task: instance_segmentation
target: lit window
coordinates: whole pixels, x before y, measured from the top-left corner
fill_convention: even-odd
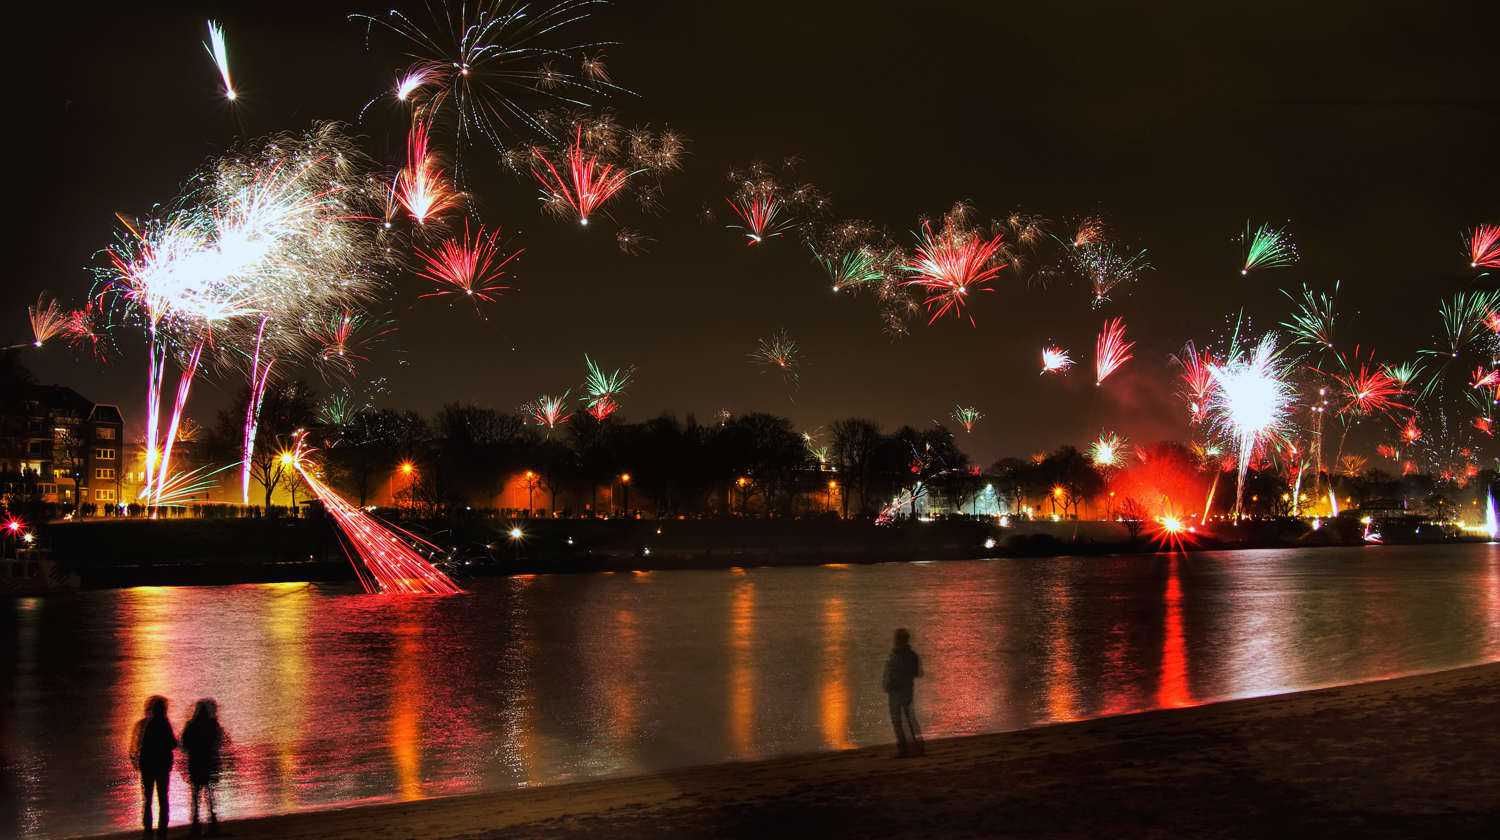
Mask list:
[[[116,472],[113,468],[96,468],[95,473],[95,478],[113,480]]]
[[[96,438],[103,440],[115,440],[115,430],[113,427],[103,426],[96,426]]]
[[[115,449],[111,448],[96,448],[94,457],[98,460],[115,460]]]

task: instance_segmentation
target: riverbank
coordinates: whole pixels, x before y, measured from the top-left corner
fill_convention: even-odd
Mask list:
[[[341,838],[763,836],[768,834],[903,837],[1020,835],[1057,837],[1482,836],[1500,824],[1500,662],[1384,681],[932,742],[924,759],[896,760],[887,746],[514,791],[233,821],[225,825],[225,835],[237,838]]]
[[[860,520],[814,519],[596,520],[555,519],[500,521],[480,518],[449,532],[442,523],[403,523],[452,553],[444,568],[458,578],[526,574],[650,571],[875,563],[914,560],[960,560],[1002,557],[1099,556],[1152,552],[1166,547],[1143,532],[1132,535],[1124,523],[1091,521],[1016,521],[1003,527],[990,520],[903,521],[883,526]],[[53,524],[46,536],[55,577],[86,589],[144,585],[211,585],[297,581],[353,581],[354,575],[331,525],[320,517],[293,519],[115,519]],[[1353,517],[1314,529],[1297,519],[1215,525],[1214,533],[1184,534],[1172,543],[1189,551],[1366,545],[1361,524]],[[1387,533],[1387,544],[1477,541],[1439,528]]]

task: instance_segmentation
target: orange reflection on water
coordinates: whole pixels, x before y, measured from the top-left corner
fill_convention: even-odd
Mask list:
[[[312,595],[310,587],[304,583],[276,583],[263,586],[269,591],[269,602],[264,614],[264,633],[269,646],[269,679],[259,688],[256,708],[277,708],[277,724],[267,730],[275,765],[274,773],[267,768],[261,775],[260,783],[269,796],[270,789],[279,788],[278,807],[287,810],[297,807],[299,740],[304,728],[307,681],[306,651],[307,613]]]
[[[423,796],[420,746],[422,737],[420,716],[421,698],[424,691],[420,660],[422,654],[420,639],[421,627],[414,623],[404,623],[396,629],[390,734],[392,759],[397,780],[397,797],[402,800],[414,800]]]
[[[820,693],[820,722],[824,743],[828,749],[839,750],[853,748],[849,737],[850,701],[847,676],[846,645],[848,636],[844,601],[835,595],[825,600],[823,614],[824,648],[823,681]]]
[[[1193,701],[1188,679],[1188,664],[1183,622],[1182,597],[1180,582],[1178,557],[1174,554],[1169,561],[1168,576],[1164,593],[1164,629],[1159,684],[1156,702],[1159,707],[1177,707],[1191,705]]]
[[[755,676],[754,669],[755,593],[754,583],[745,578],[735,586],[731,596],[729,645],[729,736],[730,746],[736,758],[752,758],[756,756],[754,733],[754,706]]]
[[[1064,575],[1059,574],[1048,589],[1047,653],[1046,697],[1048,718],[1055,721],[1067,721],[1079,718],[1079,700],[1076,687],[1076,669],[1073,659],[1068,626],[1071,610],[1071,597],[1069,581]]]

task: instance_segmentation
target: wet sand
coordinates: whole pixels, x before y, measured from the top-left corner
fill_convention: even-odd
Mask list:
[[[679,770],[650,776],[233,821],[224,826],[223,836],[238,838],[547,838],[840,836],[967,837],[1010,835],[1058,837],[1327,837],[1500,836],[1500,662],[1456,670],[1306,692],[1048,726],[1036,729],[930,742],[924,758],[897,760],[892,746]],[[186,836],[187,828],[174,826],[171,836]]]

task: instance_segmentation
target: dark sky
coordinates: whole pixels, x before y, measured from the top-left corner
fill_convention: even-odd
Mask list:
[[[805,428],[860,414],[890,426],[945,420],[955,403],[974,404],[989,415],[963,444],[979,460],[1089,439],[1108,427],[1137,440],[1184,433],[1165,355],[1189,338],[1210,339],[1241,306],[1264,329],[1286,313],[1278,288],[1343,281],[1344,336],[1397,359],[1414,351],[1436,328],[1436,299],[1473,281],[1458,242],[1461,229],[1500,218],[1500,101],[1496,92],[1493,3],[986,3],[658,2],[623,0],[574,30],[577,40],[611,39],[610,74],[641,96],[615,99],[622,122],[673,126],[692,142],[684,171],[667,182],[667,213],[632,225],[659,239],[646,256],[621,256],[607,223],[584,230],[540,215],[534,186],[500,170],[487,147],[466,154],[478,219],[521,234],[517,287],[479,321],[472,311],[414,299],[418,281],[402,277],[392,298],[400,336],[373,355],[366,374],[390,377],[384,404],[430,410],[455,399],[506,408],[581,382],[585,351],[608,366],[639,366],[623,415],[639,419],[667,410],[710,417],[720,408],[782,412]],[[95,252],[110,240],[113,211],[143,212],[172,196],[188,172],[241,135],[304,127],[310,119],[352,119],[403,62],[391,41],[371,55],[348,12],[379,10],[334,2],[151,6],[135,4],[38,28],[12,108],[24,108],[11,135],[36,147],[12,158],[20,180],[18,266],[4,292],[5,336],[25,337],[24,306],[42,289],[80,300]],[[919,218],[967,198],[987,217],[1021,206],[1057,219],[1102,210],[1125,240],[1149,248],[1155,268],[1130,295],[1094,312],[1082,286],[1029,290],[1008,273],[972,306],[979,328],[950,319],[894,342],[881,332],[871,302],[836,297],[793,236],[749,250],[735,232],[702,225],[695,212],[721,202],[731,165],[800,155],[801,175],[832,194],[838,214],[875,220],[906,237]],[[44,380],[68,383],[139,418],[144,365],[139,341],[124,341],[125,355],[103,368],[58,348],[25,355]],[[1240,277],[1235,237],[1247,219],[1289,221],[1303,259],[1294,269]],[[1097,390],[1090,370],[1093,338],[1105,316],[1124,315],[1138,344],[1135,361]],[[793,391],[746,361],[757,339],[782,326],[801,342],[802,386]],[[241,103],[229,110],[202,45],[206,17],[224,23]],[[377,103],[360,128],[375,155],[395,164],[405,128],[398,110]],[[1049,337],[1070,348],[1082,365],[1067,379],[1037,376],[1039,348]],[[206,382],[188,411],[206,422],[235,382]]]

